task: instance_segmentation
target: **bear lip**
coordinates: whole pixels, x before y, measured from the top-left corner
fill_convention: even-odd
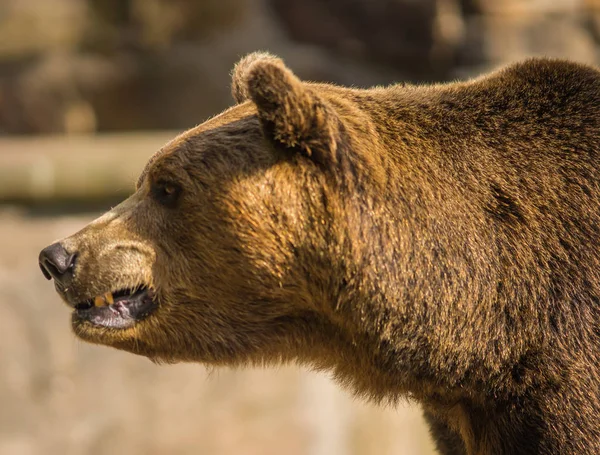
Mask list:
[[[145,286],[131,289],[126,289],[106,294],[79,303],[74,306],[73,317],[81,322],[85,321],[90,323],[95,326],[113,328],[127,328],[132,326],[152,313],[158,305],[153,290]],[[105,304],[100,303],[101,298]],[[114,303],[108,303],[111,299]]]

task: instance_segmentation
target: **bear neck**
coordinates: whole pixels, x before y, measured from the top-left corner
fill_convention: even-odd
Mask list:
[[[357,393],[380,402],[394,402],[408,395],[423,404],[449,433],[437,438],[442,453],[475,455],[600,453],[600,425],[594,417],[600,414],[600,387],[595,335],[576,322],[594,302],[593,288],[589,295],[581,294],[576,306],[558,305],[552,289],[544,290],[544,281],[529,270],[506,272],[496,252],[489,249],[488,230],[464,219],[465,212],[433,195],[429,205],[422,200],[431,189],[422,190],[420,197],[408,194],[398,185],[397,192],[403,197],[370,199],[354,197],[348,211],[347,237],[331,249],[331,270],[322,272],[334,284],[328,307],[330,321],[342,332],[332,343],[335,353],[330,360],[341,383],[351,385]],[[455,449],[445,451],[440,438],[455,441]]]
[[[320,369],[333,368],[335,379],[359,396],[367,398],[377,403],[396,404],[408,396],[421,404],[441,455],[500,455],[567,454],[600,453],[600,428],[596,417],[600,412],[600,381],[596,378],[589,379],[584,364],[562,364],[562,383],[539,384],[538,388],[514,389],[512,395],[503,390],[503,396],[483,385],[463,387],[443,386],[444,378],[433,378],[426,374],[414,376],[414,369],[400,367],[390,355],[389,343],[360,331],[343,328],[340,324],[322,321],[320,335],[312,341],[319,346],[328,345],[329,349],[313,363]]]
[[[317,366],[333,367],[334,377],[360,397],[366,397],[375,402],[395,404],[408,396],[423,406],[435,441],[442,455],[511,455],[600,453],[600,426],[596,416],[600,414],[600,382],[597,375],[591,378],[588,366],[575,360],[559,361],[545,355],[539,362],[550,362],[556,366],[556,375],[545,375],[543,366],[535,359],[515,363],[512,370],[507,366],[499,366],[497,371],[491,371],[491,366],[471,367],[465,370],[433,365],[436,357],[430,350],[432,345],[423,339],[418,343],[396,344],[392,334],[384,330],[370,334],[354,326],[345,325],[341,322],[346,317],[337,317],[333,323],[335,330],[329,329],[324,331],[330,338],[317,341],[329,344],[328,359]],[[365,319],[365,312],[360,312],[353,317]],[[535,380],[536,371],[543,376],[539,381]],[[567,355],[562,352],[556,356],[564,359]],[[514,375],[521,375],[519,381],[510,377]],[[349,305],[359,309],[359,304]],[[518,371],[521,367],[529,371]],[[563,349],[556,347],[557,353]]]

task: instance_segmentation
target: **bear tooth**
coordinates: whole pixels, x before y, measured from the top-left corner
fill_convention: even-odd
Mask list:
[[[96,296],[94,299],[94,304],[96,307],[100,307],[105,305],[105,300],[103,296]]]
[[[114,299],[112,294],[111,292],[107,292],[104,296],[104,300],[110,305],[111,305],[114,303]]]

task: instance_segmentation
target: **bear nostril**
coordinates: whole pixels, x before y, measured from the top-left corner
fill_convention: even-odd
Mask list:
[[[52,275],[48,271],[46,268],[46,264],[42,263],[44,262],[39,262],[39,266],[44,276],[47,280],[51,280],[52,279]]]
[[[39,265],[41,270],[47,280],[51,280],[53,276],[61,275],[60,274],[60,273],[52,264],[45,260],[44,260],[39,263]]]

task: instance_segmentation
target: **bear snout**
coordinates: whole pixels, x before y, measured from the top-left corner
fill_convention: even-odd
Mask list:
[[[91,230],[85,230],[43,249],[39,256],[39,265],[45,277],[50,280],[54,279],[56,291],[73,311],[72,321],[75,326],[85,325],[91,327],[118,329],[125,329],[133,326],[153,313],[158,307],[158,299],[152,286],[151,269],[149,259],[152,255],[137,242],[129,241],[111,243],[107,238],[99,239],[99,231],[95,229],[93,235]],[[89,242],[92,237],[97,242]]]

